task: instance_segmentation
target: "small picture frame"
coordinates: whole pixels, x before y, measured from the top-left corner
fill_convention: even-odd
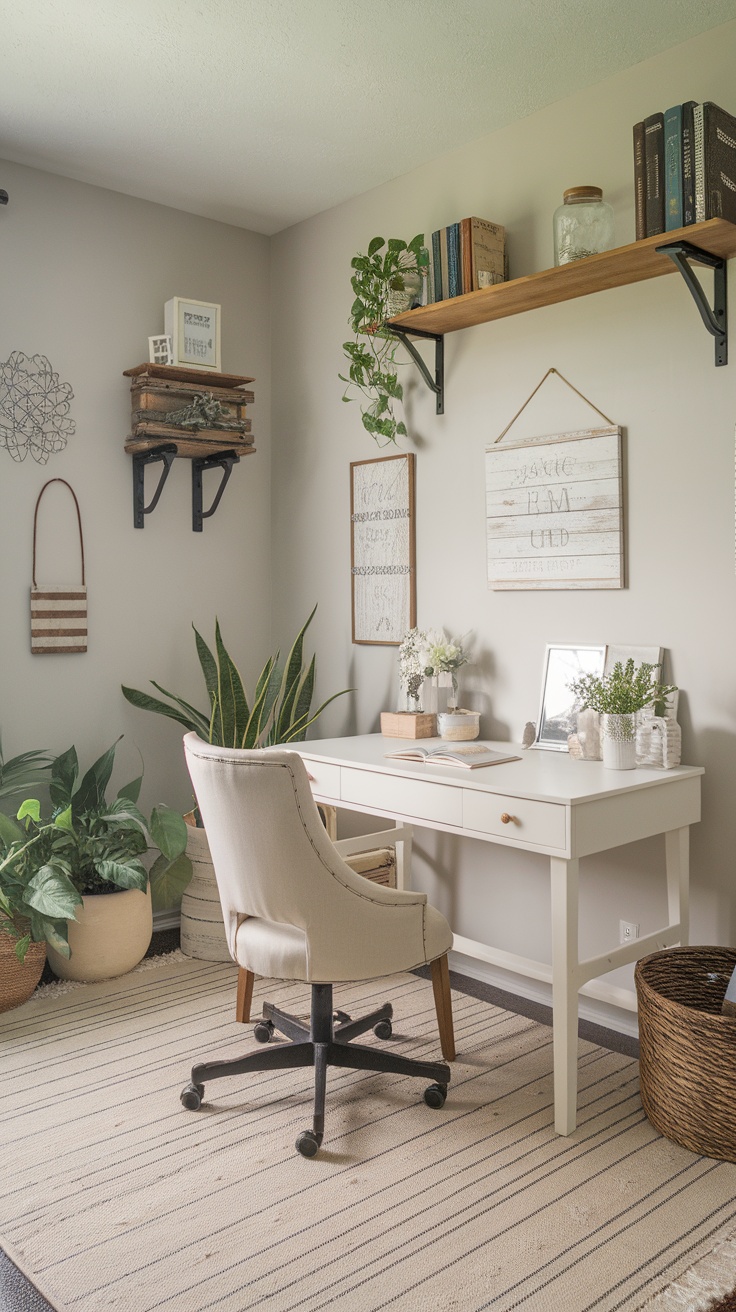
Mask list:
[[[149,355],[148,359],[150,363],[161,365],[173,365],[172,341],[170,336],[164,335],[148,336]]]
[[[532,747],[564,752],[568,751],[568,737],[577,731],[578,702],[569,688],[570,683],[585,674],[603,675],[607,651],[605,645],[595,646],[576,644],[547,644],[536,738]]]
[[[164,312],[165,333],[172,341],[172,365],[200,369],[204,371],[221,372],[221,305],[203,302],[190,298],[174,297],[165,303]]]

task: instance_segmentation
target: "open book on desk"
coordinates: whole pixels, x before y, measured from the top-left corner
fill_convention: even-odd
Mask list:
[[[522,759],[517,755],[492,750],[483,744],[471,743],[425,748],[417,746],[386,753],[386,758],[414,761],[428,764],[451,765],[469,769],[509,762]]]

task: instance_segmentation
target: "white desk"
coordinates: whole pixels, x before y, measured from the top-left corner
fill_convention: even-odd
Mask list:
[[[644,769],[618,772],[604,769],[600,763],[573,760],[565,753],[520,749],[506,743],[489,744],[499,750],[520,752],[520,761],[473,770],[386,759],[386,751],[412,745],[376,734],[295,744],[308,767],[315,799],[340,807],[393,819],[400,825],[418,825],[549,856],[551,883],[552,965],[536,962],[457,935],[452,946],[458,952],[552,984],[555,1127],[560,1134],[570,1134],[576,1124],[578,991],[629,1003],[634,996],[625,990],[606,991],[605,985],[591,981],[652,951],[688,941],[689,826],[700,820],[700,767],[680,767],[667,771]],[[665,838],[669,921],[664,928],[605,954],[580,962],[578,945],[578,879],[580,858],[661,833]],[[440,740],[422,740],[423,747]]]

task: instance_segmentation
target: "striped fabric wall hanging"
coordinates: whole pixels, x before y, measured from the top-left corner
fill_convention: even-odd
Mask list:
[[[31,654],[81,653],[87,651],[87,591],[85,581],[84,549],[80,510],[76,495],[67,480],[56,478],[48,481],[41,490],[35,506],[33,533],[33,573],[31,593]],[[61,483],[69,489],[75,504],[79,529],[81,564],[81,585],[38,585],[36,577],[36,545],[38,512],[42,496],[48,486],[55,482]]]

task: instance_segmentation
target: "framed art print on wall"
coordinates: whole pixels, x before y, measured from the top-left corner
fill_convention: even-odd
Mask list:
[[[351,563],[352,639],[354,643],[399,645],[408,630],[416,625],[416,589],[414,501],[415,456],[409,453],[351,463]]]
[[[495,590],[618,589],[625,587],[621,428],[612,426],[493,444],[486,452],[488,586]]]
[[[221,367],[221,332],[220,325],[221,305],[208,303],[189,298],[173,297],[164,305],[165,335],[172,339],[172,364],[176,366],[202,369],[206,371],[219,372]]]

